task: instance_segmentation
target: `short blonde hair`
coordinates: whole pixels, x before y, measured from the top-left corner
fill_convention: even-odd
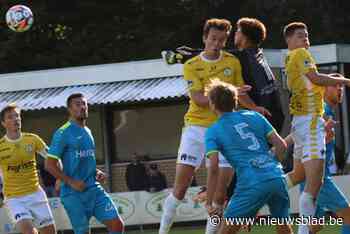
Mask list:
[[[211,80],[210,84],[207,87],[205,91],[206,97],[207,95],[210,101],[213,105],[214,105],[215,109],[221,112],[230,112],[237,108],[238,104],[238,91],[236,87],[228,83],[218,80],[220,79],[214,78],[216,79]]]

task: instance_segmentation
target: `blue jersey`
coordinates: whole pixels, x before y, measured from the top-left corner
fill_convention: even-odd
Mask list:
[[[335,139],[333,138],[326,146],[326,160],[325,173],[325,177],[327,177],[331,176],[331,173],[329,168],[333,163],[335,159],[334,150],[335,152]],[[334,120],[336,119],[336,116],[334,112],[329,105],[325,102],[324,109],[324,114],[326,118],[330,118]]]
[[[95,145],[93,137],[89,128],[78,126],[74,121],[69,121],[56,131],[53,137],[49,151],[49,156],[57,159],[61,159],[63,166],[63,170],[64,174],[75,179],[84,181],[87,188],[98,185],[95,179],[96,173]],[[66,184],[62,183],[61,190],[61,196],[76,192],[76,191]]]
[[[268,136],[275,131],[269,122],[263,116],[256,112],[243,110],[243,111],[224,113],[217,122],[212,125],[206,132],[206,156],[213,152],[221,152],[234,169],[237,176],[237,188],[248,188],[252,186],[271,179],[283,177],[282,166],[274,155],[270,153],[268,142]]]

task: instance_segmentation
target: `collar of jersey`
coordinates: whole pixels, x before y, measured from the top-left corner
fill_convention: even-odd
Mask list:
[[[22,135],[24,134],[20,133],[20,137],[14,140],[7,137],[6,133],[4,137],[6,140],[7,141],[11,143],[15,143],[18,142],[22,139]]]
[[[223,51],[221,49],[219,58],[215,59],[216,60],[211,60],[207,58],[205,58],[204,54],[203,56],[204,51],[199,54],[201,55],[199,55],[202,60],[209,63],[213,63],[217,62],[221,60],[223,55]]]

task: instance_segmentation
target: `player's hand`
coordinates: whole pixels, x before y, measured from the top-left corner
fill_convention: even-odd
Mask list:
[[[244,85],[242,86],[237,88],[238,94],[240,96],[247,95],[247,91],[248,92],[250,91],[252,87],[248,85]]]
[[[269,116],[270,117],[272,116],[270,112],[265,108],[261,106],[256,106],[253,110],[265,116]]]
[[[216,214],[216,209],[210,204],[206,203],[205,206],[210,217],[211,216]]]
[[[337,121],[335,121],[331,118],[330,118],[325,121],[325,125],[323,126],[325,126],[325,130],[328,131],[334,129],[337,123]]]
[[[195,51],[194,49],[187,46],[181,46],[177,48],[176,47],[176,52],[177,52],[183,55],[190,55]]]
[[[222,216],[222,209],[218,208],[219,207],[214,207],[210,204],[208,203],[207,202],[205,206],[209,215],[210,216],[215,215]]]
[[[207,195],[206,190],[202,191],[201,191],[196,194],[192,199],[194,202],[198,202],[201,203],[206,201],[207,199]]]
[[[105,181],[107,177],[105,173],[102,171],[97,169],[96,172],[96,179],[98,182],[103,184]]]
[[[71,179],[71,180],[68,181],[68,185],[72,188],[77,191],[82,192],[85,190],[86,186],[84,182],[85,181]]]

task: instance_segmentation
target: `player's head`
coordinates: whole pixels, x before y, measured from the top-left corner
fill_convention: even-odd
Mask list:
[[[214,18],[212,19],[208,19],[205,24],[203,30],[203,41],[205,45],[205,46],[204,50],[207,51],[217,53],[221,51],[225,46],[228,38],[231,31],[232,27],[231,23],[228,20],[224,19],[218,19]]]
[[[258,19],[245,17],[240,19],[239,19],[236,24],[236,31],[234,37],[234,43],[237,48],[243,49],[251,46],[255,47],[259,47],[266,38],[266,28],[264,24],[260,21]]]
[[[343,94],[344,89],[342,85],[338,84],[337,85],[327,86],[325,92],[325,97],[326,101],[330,103],[331,104],[335,105],[341,103],[343,99]]]
[[[307,27],[304,23],[300,22],[292,22],[284,27],[283,34],[289,49],[293,49],[302,48],[308,49],[310,46],[308,31]]]
[[[67,99],[67,107],[70,117],[76,120],[81,121],[86,120],[88,117],[88,107],[87,100],[82,93],[73,93],[75,94],[71,94]]]
[[[14,103],[10,103],[12,104],[9,104],[1,110],[0,115],[1,119],[1,123],[4,128],[8,131],[17,131],[21,130],[21,111],[19,107]]]
[[[206,94],[208,97],[209,101],[209,105],[212,111],[217,112],[215,113],[231,112],[236,109],[237,109],[238,101],[238,92],[236,88],[232,85],[221,81],[218,79],[213,79],[209,85],[206,90]]]

